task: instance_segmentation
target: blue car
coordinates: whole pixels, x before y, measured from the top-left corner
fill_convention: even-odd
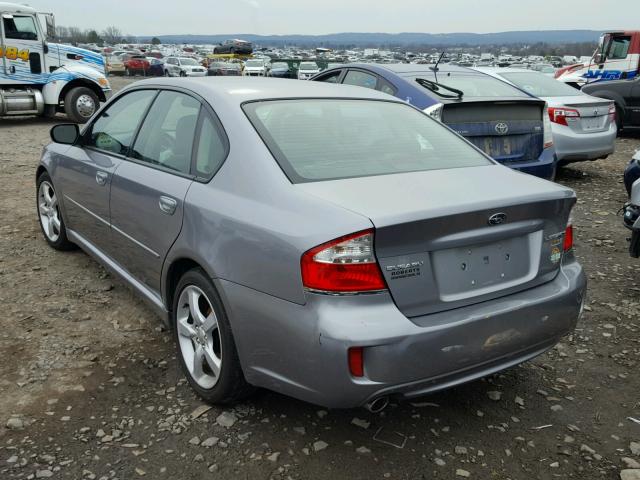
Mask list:
[[[406,101],[441,121],[501,164],[523,172],[547,179],[554,179],[557,163],[550,123],[545,102],[514,86],[475,70],[448,64],[431,65],[397,64],[350,64],[323,71],[310,80],[341,84],[356,85],[385,92]]]

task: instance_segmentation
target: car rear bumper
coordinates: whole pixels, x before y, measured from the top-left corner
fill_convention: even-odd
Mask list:
[[[334,408],[349,408],[363,405],[381,396],[395,396],[410,398],[457,385],[499,371],[535,357],[556,344],[560,338],[574,329],[580,313],[586,288],[586,278],[580,265],[572,259],[562,267],[556,279],[541,286],[501,298],[420,318],[421,327],[399,311],[388,293],[358,296],[329,296],[308,294],[306,305],[295,304],[224,280],[216,281],[230,316],[242,367],[248,382],[313,403]],[[348,348],[364,347],[365,378],[355,378],[350,375],[347,362]]]
[[[559,163],[567,163],[579,161],[592,160],[605,157],[614,152],[617,133],[616,124],[612,124],[608,130],[602,132],[588,133],[575,133],[568,127],[554,125],[553,130],[554,143]]]
[[[544,149],[539,158],[533,161],[517,162],[499,162],[502,164],[512,169],[546,179],[554,179],[557,166],[557,157],[555,153],[555,149],[552,147]]]

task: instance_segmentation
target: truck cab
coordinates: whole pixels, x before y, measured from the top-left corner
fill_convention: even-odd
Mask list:
[[[626,80],[633,79],[640,74],[640,31],[621,31],[619,32],[607,32],[600,37],[598,49],[594,53],[589,62],[571,65],[560,69],[556,73],[557,79],[578,88],[590,83],[612,80]]]
[[[104,58],[99,54],[75,47],[47,42],[48,38],[55,38],[55,22],[52,13],[40,14],[32,8],[17,4],[0,2],[0,116],[25,115],[53,116],[59,111],[64,111],[72,121],[84,124],[111,94],[111,89],[106,76]],[[43,30],[40,21],[39,15],[44,17],[47,29]]]

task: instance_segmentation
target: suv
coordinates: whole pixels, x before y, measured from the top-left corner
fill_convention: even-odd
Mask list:
[[[545,102],[508,83],[472,69],[446,64],[440,66],[405,64],[351,64],[323,71],[310,80],[361,86],[381,91],[402,99],[440,120],[488,155],[505,166],[547,179],[555,178],[557,162],[549,119]]]
[[[195,59],[187,57],[168,57],[165,61],[165,65],[164,72],[165,76],[196,77],[207,76],[207,69],[197,62]]]
[[[618,130],[620,130],[624,127],[640,127],[640,75],[633,80],[619,80],[593,83],[585,85],[581,90],[585,93],[593,96],[608,99],[614,101],[616,108],[616,119]]]
[[[150,63],[147,59],[145,55],[141,54],[125,54],[121,57],[125,68],[125,75],[129,76],[137,74],[146,74],[150,66]]]

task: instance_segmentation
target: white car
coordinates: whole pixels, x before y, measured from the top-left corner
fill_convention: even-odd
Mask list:
[[[195,59],[187,57],[167,57],[165,61],[165,76],[197,77],[202,77],[207,76],[207,69],[198,63]]]
[[[298,69],[298,80],[307,80],[315,75],[320,72],[319,66],[314,62],[300,62]]]
[[[265,77],[269,75],[270,71],[270,64],[268,61],[261,59],[250,59],[245,62],[244,66],[243,75],[246,76],[260,76]]]

